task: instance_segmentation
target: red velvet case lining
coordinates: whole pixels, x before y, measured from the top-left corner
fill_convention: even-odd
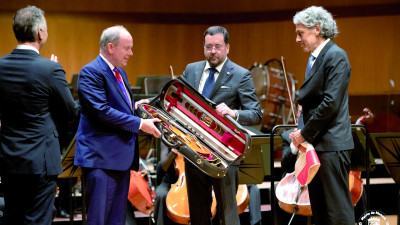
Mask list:
[[[228,123],[221,117],[202,102],[197,100],[190,92],[183,88],[183,86],[173,84],[178,88],[176,92],[177,96],[173,99],[171,96],[165,95],[165,99],[170,103],[168,106],[167,111],[169,112],[173,106],[177,107],[180,110],[186,115],[190,117],[194,121],[204,129],[210,133],[215,137],[221,141],[225,146],[230,146],[237,155],[241,155],[244,151],[245,145],[231,134],[225,131],[221,139],[217,138],[222,136],[207,126],[194,115],[184,107],[177,103],[179,98],[182,91],[197,103],[211,114],[222,122],[230,129],[235,130],[233,126]],[[243,134],[239,133],[241,137],[245,138]]]

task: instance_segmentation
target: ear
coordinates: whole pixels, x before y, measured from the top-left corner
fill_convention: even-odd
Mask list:
[[[112,43],[108,43],[107,45],[107,49],[109,54],[112,54],[114,49],[114,45]]]
[[[40,42],[43,38],[43,32],[42,28],[39,28],[37,36],[37,37]]]
[[[227,55],[229,53],[230,45],[228,43],[226,47],[227,47]]]
[[[320,25],[315,25],[315,29],[317,37],[321,32],[321,28]]]

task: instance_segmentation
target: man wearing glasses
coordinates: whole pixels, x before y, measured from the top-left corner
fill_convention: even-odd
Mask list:
[[[261,123],[262,114],[254,86],[250,71],[234,63],[227,58],[229,51],[229,35],[227,31],[224,27],[216,26],[208,28],[204,34],[204,54],[207,60],[188,64],[182,76],[187,82],[206,97],[217,104],[216,111],[220,116],[229,115],[242,125],[252,126]],[[212,224],[212,219],[210,206],[212,201],[212,189],[214,190],[217,201],[217,210],[221,224],[227,224],[231,225],[240,224],[236,200],[236,195],[238,184],[238,180],[239,162],[230,165],[225,177],[221,179],[215,179],[202,172],[189,162],[185,162],[191,224],[196,225]]]

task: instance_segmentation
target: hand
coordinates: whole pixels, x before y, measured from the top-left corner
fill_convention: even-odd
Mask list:
[[[236,114],[235,110],[230,109],[225,103],[222,103],[216,106],[216,111],[218,115],[223,116],[227,114],[231,116],[232,118],[236,119]]]
[[[57,56],[56,56],[53,54],[51,54],[51,56],[50,60],[54,62],[58,62],[58,60]]]
[[[294,146],[296,146],[296,148],[303,152],[307,151],[306,150],[301,144],[306,141],[305,140],[302,136],[301,134],[301,130],[299,130],[296,128],[293,132],[289,134],[289,137],[292,141]]]
[[[162,121],[156,118],[152,118],[154,119],[142,119],[142,123],[141,130],[147,133],[152,135],[157,138],[159,138],[161,135],[160,131],[157,128],[154,124],[156,122],[160,122]]]
[[[135,101],[135,110],[136,110],[138,105],[141,104],[148,104],[150,101],[147,99],[142,99],[138,101]]]

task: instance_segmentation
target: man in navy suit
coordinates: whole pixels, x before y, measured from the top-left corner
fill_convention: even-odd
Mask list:
[[[19,45],[8,55],[0,58],[0,105],[1,133],[0,164],[2,172],[1,182],[4,186],[5,207],[4,216],[5,224],[12,225],[30,224],[35,225],[51,225],[56,188],[57,175],[62,173],[60,148],[56,126],[56,118],[65,121],[76,118],[78,112],[78,108],[72,97],[66,80],[64,71],[53,55],[51,60],[39,56],[39,50],[45,43],[48,37],[46,20],[42,10],[34,6],[30,6],[18,10],[13,20],[13,30]]]
[[[262,114],[256,94],[250,71],[234,63],[227,58],[229,51],[229,35],[225,27],[216,26],[207,28],[204,34],[204,53],[206,60],[188,64],[182,76],[188,83],[205,96],[217,104],[216,111],[221,116],[229,115],[241,124],[250,126],[259,124],[261,122]],[[213,187],[217,201],[217,211],[222,224],[230,224],[228,225],[240,224],[237,205],[235,198],[238,186],[238,178],[239,162],[232,163],[229,167],[225,177],[221,179],[216,179],[209,176],[202,172],[189,162],[185,162],[191,224],[195,225],[211,224],[211,204],[212,200],[211,191]]]
[[[299,91],[298,102],[302,107],[302,114],[299,120],[299,129],[290,134],[290,138],[298,148],[303,141],[313,144],[319,158],[321,165],[317,174],[309,185],[309,192],[315,225],[345,224],[354,225],[354,212],[348,186],[350,166],[350,155],[354,145],[352,137],[348,103],[348,87],[350,78],[351,68],[346,52],[337,46],[332,40],[338,33],[336,23],[331,14],[323,8],[312,6],[296,14],[293,19],[297,35],[296,40],[305,52],[312,52],[306,71],[304,82]]]
[[[97,58],[82,68],[78,80],[78,94],[82,112],[77,133],[75,159],[74,164],[82,167],[87,189],[88,210],[87,215],[88,225],[106,225],[125,225],[127,200],[129,187],[129,169],[138,170],[139,150],[137,146],[137,133],[141,130],[156,137],[160,136],[159,130],[155,127],[154,122],[159,122],[159,119],[141,119],[135,115],[135,104],[126,73],[121,67],[126,66],[128,60],[132,55],[133,38],[123,26],[114,26],[104,30],[100,39],[100,53]]]

